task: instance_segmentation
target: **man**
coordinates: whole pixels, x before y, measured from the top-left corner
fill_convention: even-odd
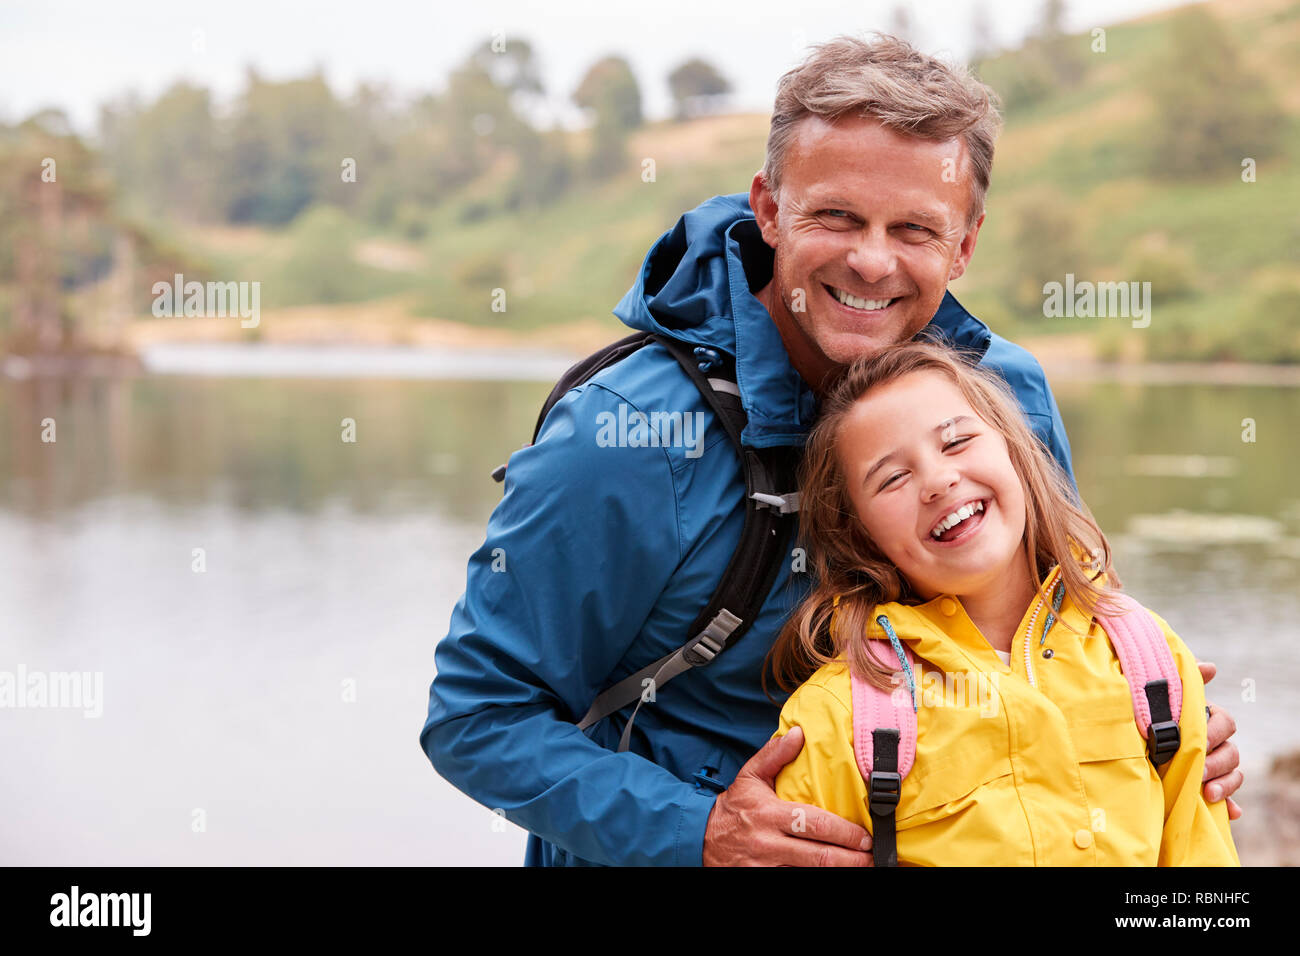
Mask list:
[[[632,728],[629,752],[616,752],[631,706],[581,731],[575,724],[602,690],[676,650],[716,586],[741,534],[745,485],[738,458],[696,387],[664,346],[643,348],[570,391],[552,409],[536,442],[510,457],[504,498],[490,519],[485,542],[470,560],[467,587],[440,646],[421,743],[437,771],[466,793],[530,831],[526,862],[533,865],[871,864],[869,834],[858,825],[814,808],[799,817],[773,793],[772,779],[803,745],[797,731],[769,743],[785,695],[766,697],[761,678],[764,658],[786,615],[808,586],[796,560],[786,563],[749,632],[707,666],[689,669],[645,701]],[[945,290],[970,262],[981,224],[998,118],[982,85],[888,37],[872,43],[842,38],[822,46],[780,81],[765,164],[745,196],[716,197],[686,215],[651,250],[633,288],[614,311],[632,328],[660,332],[704,348],[705,361],[732,362],[748,419],[743,441],[752,447],[800,446],[815,415],[817,392],[846,362],[927,329],[980,356],[1011,383],[1035,431],[1072,475],[1068,442],[1047,382],[1033,356],[989,331]],[[704,436],[696,443],[601,440],[601,425],[639,412],[706,416]],[[1213,784],[1229,795],[1241,782],[1230,742],[1211,757]],[[1222,711],[1209,723],[1212,747],[1235,729]]]

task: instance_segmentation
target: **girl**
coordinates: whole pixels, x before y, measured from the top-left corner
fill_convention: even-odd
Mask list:
[[[823,402],[823,415],[808,439],[801,478],[800,522],[817,582],[775,642],[768,659],[782,688],[796,688],[782,710],[778,735],[802,726],[805,746],[775,781],[779,798],[823,807],[872,831],[876,864],[950,865],[1239,865],[1223,801],[1207,806],[1201,792],[1206,745],[1204,687],[1192,653],[1166,623],[1119,594],[1108,544],[1046,448],[1034,437],[1003,380],[940,345],[911,341],[854,364]],[[1138,666],[1115,652],[1128,628],[1149,634],[1147,648],[1164,659],[1169,684],[1146,685],[1150,713],[1139,715]]]

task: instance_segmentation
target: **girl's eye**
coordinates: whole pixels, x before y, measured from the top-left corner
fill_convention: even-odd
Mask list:
[[[888,479],[881,485],[879,490],[883,491],[896,481],[894,480],[901,478],[904,473],[900,472],[895,474]]]
[[[974,436],[965,436],[946,443],[943,450],[946,451],[954,447],[965,444]]]

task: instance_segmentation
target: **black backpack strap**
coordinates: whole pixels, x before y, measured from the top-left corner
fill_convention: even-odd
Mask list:
[[[618,362],[656,339],[655,333],[636,332],[604,347],[573,365],[561,376],[543,404],[538,416],[530,444],[536,441],[546,417],[557,402],[571,389],[584,383],[600,371]],[[503,482],[507,466],[503,464],[492,471],[491,476],[496,482]]]
[[[648,344],[656,341],[670,352],[700,392],[740,458],[746,482],[745,517],[740,540],[714,594],[688,630],[691,638],[676,650],[609,687],[598,696],[578,725],[582,730],[636,701],[636,705],[620,740],[620,752],[628,749],[631,730],[641,704],[677,675],[693,667],[706,665],[745,634],[759,613],[787,555],[798,502],[796,475],[801,450],[792,447],[754,448],[743,445],[741,437],[747,421],[734,371],[721,352],[655,333],[637,332],[601,349],[569,368],[551,391],[538,416],[532,439],[535,443],[549,410],[571,389]],[[503,481],[507,466],[501,464],[491,475],[497,482]]]
[[[1173,719],[1167,678],[1160,678],[1146,682],[1144,689],[1150,710],[1152,721],[1147,733],[1147,749],[1149,759],[1154,766],[1158,767],[1169,761],[1179,749],[1181,741],[1180,729],[1177,721]]]
[[[619,752],[629,749],[631,730],[641,705],[673,678],[690,668],[707,665],[748,631],[757,616],[786,557],[798,502],[795,483],[800,450],[788,447],[758,449],[742,445],[741,436],[747,420],[734,375],[716,351],[708,350],[709,359],[701,363],[697,348],[664,335],[655,338],[670,351],[700,391],[740,457],[746,482],[745,517],[740,539],[713,595],[687,632],[692,637],[677,650],[620,681],[599,695],[577,725],[583,729],[636,701],[636,706],[621,736]]]
[[[901,779],[898,769],[898,754],[901,732],[895,728],[878,728],[872,731],[873,760],[868,785],[867,803],[873,830],[872,852],[875,867],[897,867],[896,832],[896,810],[901,790]]]

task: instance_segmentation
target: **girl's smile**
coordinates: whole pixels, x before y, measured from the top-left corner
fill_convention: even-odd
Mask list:
[[[1029,574],[1023,546],[1026,517],[1024,487],[1012,464],[1004,436],[980,418],[955,383],[938,371],[915,371],[865,393],[844,419],[836,444],[852,503],[862,528],[921,596],[981,594],[1001,589]]]
[[[987,508],[991,505],[992,499],[976,499],[956,509],[940,520],[930,532],[930,544],[945,548],[959,546],[966,543],[976,534],[983,523]]]

